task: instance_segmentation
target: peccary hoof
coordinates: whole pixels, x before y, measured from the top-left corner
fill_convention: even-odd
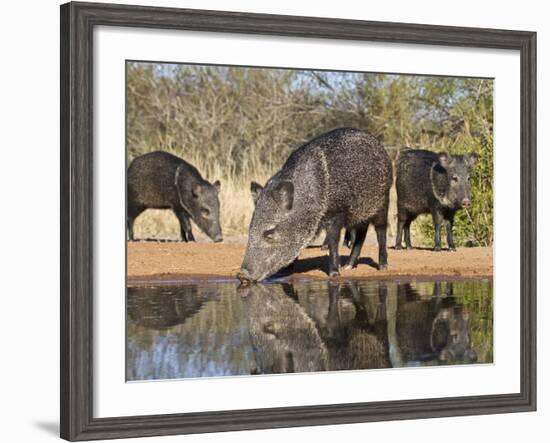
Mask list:
[[[440,246],[436,246],[432,249],[434,250],[432,251],[439,252],[441,251],[441,247]]]
[[[395,245],[395,250],[401,250],[402,248],[402,246],[400,245]]]
[[[329,276],[330,277],[339,277],[340,275],[338,271],[330,271]]]
[[[354,266],[350,263],[348,263],[343,266],[344,271],[345,270],[350,270],[356,267],[357,266]]]
[[[328,244],[323,244],[320,246],[320,250],[328,250],[329,248],[328,249]]]
[[[412,245],[407,245],[406,248],[408,250],[413,250],[414,248],[413,249]]]
[[[386,264],[379,264],[378,269],[379,270],[386,270],[388,267],[388,265]]]
[[[452,252],[456,252],[456,247],[450,247],[449,246],[448,251]]]

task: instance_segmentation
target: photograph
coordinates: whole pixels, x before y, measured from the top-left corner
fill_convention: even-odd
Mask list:
[[[59,357],[60,437],[70,441],[224,433],[238,440],[305,427],[334,431],[341,440],[340,429],[365,429],[383,439],[399,424],[402,438],[424,434],[424,419],[432,418],[433,436],[446,435],[450,417],[477,425],[475,435],[517,437],[526,426],[508,426],[537,408],[537,332],[537,270],[539,218],[537,208],[537,53],[539,22],[533,22],[517,7],[515,20],[507,21],[492,8],[458,9],[451,16],[436,8],[390,8],[380,5],[320,8],[303,7],[225,10],[225,5],[202,10],[203,5],[149,5],[68,2],[60,7],[59,59],[60,147],[59,166],[60,252]],[[31,201],[37,202],[36,180],[27,180]],[[495,414],[507,414],[502,427]],[[44,161],[20,163],[31,167]]]
[[[317,70],[288,67],[247,66],[125,60],[126,169],[126,217],[126,272],[126,382],[136,381],[340,371],[490,364],[493,360],[493,78],[434,76],[406,73]]]

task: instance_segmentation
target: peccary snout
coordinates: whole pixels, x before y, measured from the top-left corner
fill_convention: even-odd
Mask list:
[[[241,283],[246,285],[251,283],[254,281],[253,280],[250,274],[246,268],[241,268],[241,269],[237,275],[238,280],[239,279]]]
[[[219,217],[220,217],[219,192],[221,186],[219,180],[211,184],[204,179],[200,184],[193,185],[190,195],[186,190],[186,183],[179,184],[178,189],[180,203],[184,209],[186,209],[199,228],[204,232],[215,242],[219,242],[223,240]]]
[[[462,207],[465,208],[469,208],[471,206],[471,202],[470,199],[466,198],[465,197],[462,201]]]

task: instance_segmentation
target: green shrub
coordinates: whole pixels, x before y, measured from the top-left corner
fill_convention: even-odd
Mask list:
[[[481,159],[472,175],[472,209],[458,212],[455,222],[456,245],[491,245],[493,236],[492,217],[493,138],[492,134],[493,80],[400,75],[164,64],[136,63],[127,64],[127,149],[129,162],[138,155],[158,149],[169,151],[195,164],[209,178],[222,180],[222,223],[224,230],[245,235],[253,206],[249,198],[249,184],[251,180],[263,182],[279,168],[294,148],[316,136],[338,127],[350,126],[365,129],[382,140],[393,159],[405,146],[455,153],[476,151]],[[431,223],[427,217],[421,217],[413,226],[414,243],[431,244]],[[395,210],[390,210],[390,232],[394,232]]]

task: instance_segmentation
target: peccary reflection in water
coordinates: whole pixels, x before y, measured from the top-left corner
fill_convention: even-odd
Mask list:
[[[238,289],[234,282],[171,285],[128,288],[127,377],[132,380],[346,370],[481,362],[492,362],[492,286],[488,281],[449,283],[402,283],[378,281],[351,281],[345,282],[310,281],[306,282],[257,284]],[[475,347],[470,336],[475,337]]]
[[[129,287],[127,295],[127,320],[126,373],[127,380],[151,380],[230,375],[249,375],[254,362],[250,344],[248,330],[241,300],[235,293],[235,284],[204,284],[188,284]]]
[[[287,285],[252,285],[238,290],[245,299],[246,311],[248,315],[249,331],[256,361],[258,367],[252,368],[251,373],[279,373],[321,371],[327,369],[327,350],[313,321],[304,311],[289,295],[293,296],[291,287]]]
[[[169,286],[155,286],[149,287],[145,292],[143,287],[129,287],[127,290],[127,315],[130,322],[152,329],[161,330],[175,326],[184,323],[187,318],[191,317],[198,312],[206,301],[215,300],[220,296],[214,290],[208,291],[199,291],[197,285],[188,285],[183,292],[179,287]]]
[[[349,298],[347,308],[342,295],[343,285],[336,283],[328,282],[328,305],[326,313],[326,320],[318,325],[321,335],[327,344],[330,356],[330,370],[360,369],[374,369],[391,367],[383,331],[376,331],[374,317],[376,312],[371,305],[372,297],[367,300],[367,306],[355,302],[353,298]],[[349,288],[354,292],[360,291],[356,284],[351,281]]]
[[[309,312],[316,320],[321,336],[325,342],[329,353],[330,370],[396,367],[421,364],[447,364],[472,363],[477,360],[476,352],[471,348],[469,315],[452,295],[452,284],[447,285],[447,291],[442,290],[441,283],[435,283],[431,299],[423,299],[410,284],[399,285],[383,282],[372,283],[377,286],[374,294],[370,290],[367,294],[360,285],[352,281],[342,284],[328,282],[329,301],[324,318],[317,313]]]
[[[447,288],[447,292],[442,291],[441,284],[435,283],[432,298],[423,301],[410,284],[400,285],[383,282],[376,283],[376,293],[365,294],[362,288],[355,282],[342,283],[326,282],[328,298],[320,310],[319,297],[312,303],[305,294],[289,285],[257,285],[247,286],[239,291],[245,299],[252,343],[257,365],[251,372],[255,374],[333,370],[370,369],[422,364],[445,364],[474,363],[478,357],[471,347],[469,317],[452,295],[452,283]]]
[[[396,319],[397,340],[406,360],[411,361],[424,361],[437,360],[442,363],[450,364],[465,363],[474,363],[477,359],[477,353],[471,348],[469,313],[464,310],[462,306],[457,304],[453,294],[453,285],[449,282],[446,292],[440,283],[436,281],[432,298],[428,301],[420,302],[420,297],[410,284],[405,284],[399,287],[404,296],[400,297]]]

